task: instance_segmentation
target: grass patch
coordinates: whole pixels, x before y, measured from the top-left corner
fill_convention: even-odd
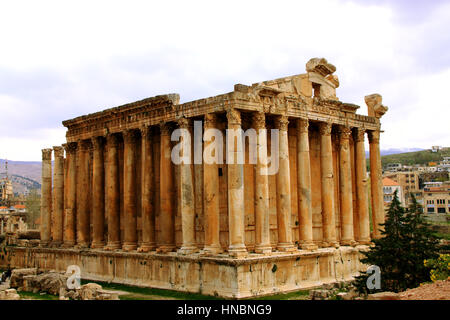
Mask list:
[[[59,300],[59,297],[54,295],[46,294],[41,295],[40,293],[37,293],[20,291],[18,293],[21,298],[23,299],[42,300]]]
[[[440,239],[450,240],[450,234],[444,233],[434,233],[435,236]]]
[[[247,300],[307,300],[309,297],[309,290],[299,290],[301,291],[297,291],[288,293],[282,293],[268,296],[258,297],[252,298]]]
[[[162,289],[131,286],[122,284],[102,282],[98,281],[90,281],[82,280],[82,284],[93,282],[97,283],[101,285],[103,289],[110,290],[115,290],[129,292],[129,295],[121,295],[119,298],[122,300],[152,300],[159,297],[163,298],[167,298],[185,300],[220,300],[221,298],[217,297],[204,295],[195,293],[188,293]]]

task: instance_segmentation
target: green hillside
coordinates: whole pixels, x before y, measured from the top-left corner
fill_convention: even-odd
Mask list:
[[[438,152],[433,152],[430,150],[426,150],[413,152],[394,154],[383,156],[381,157],[382,165],[384,166],[391,163],[400,163],[403,165],[413,165],[415,164],[424,165],[431,161],[440,161],[443,157],[450,156],[450,148],[444,148]]]

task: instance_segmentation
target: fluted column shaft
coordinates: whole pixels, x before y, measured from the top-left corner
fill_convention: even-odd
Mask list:
[[[141,150],[142,186],[141,190],[142,212],[142,242],[139,251],[146,252],[156,249],[155,232],[155,228],[154,195],[154,179],[153,164],[152,141],[150,127],[146,126],[141,129],[142,142],[141,140]]]
[[[79,165],[78,169],[79,173],[77,176],[77,216],[76,220],[77,224],[77,247],[84,248],[89,246],[90,236],[90,216],[88,199],[90,190],[89,185],[89,165],[88,167],[90,143],[86,140],[79,141],[78,155]]]
[[[123,132],[124,144],[124,193],[123,197],[124,203],[124,240],[121,248],[126,251],[137,250],[137,230],[136,185],[136,132],[133,130],[127,130]]]
[[[293,244],[292,236],[291,217],[291,205],[290,182],[289,153],[288,134],[288,118],[285,116],[280,116],[276,122],[276,127],[279,131],[279,168],[276,179],[277,191],[277,213],[278,237],[277,250],[282,251],[293,251],[296,249]]]
[[[219,186],[218,165],[216,162],[212,163],[207,163],[206,160],[203,164],[204,201],[205,227],[205,240],[204,253],[215,254],[223,252],[220,242],[220,224],[219,191]],[[217,129],[217,119],[216,114],[205,114],[204,127],[205,132],[209,129]],[[208,148],[213,148],[217,152],[221,147],[216,140],[212,141],[205,141],[205,151]]]
[[[63,225],[64,203],[64,151],[63,147],[59,146],[53,146],[54,154],[54,159],[53,194],[53,207],[52,214],[53,218],[52,231],[52,246],[60,246],[63,242]]]
[[[379,225],[383,223],[385,219],[384,214],[384,204],[382,188],[382,171],[381,162],[379,141],[380,137],[380,131],[369,131],[368,133],[370,153],[370,170],[372,202],[373,235],[374,238],[380,238],[381,234],[382,226]]]
[[[317,249],[317,245],[314,244],[313,239],[312,203],[311,182],[310,149],[309,151],[309,121],[306,119],[297,119],[297,126],[297,183],[299,215],[299,243],[301,248],[307,250]]]
[[[180,118],[178,121],[178,125],[181,132],[182,146],[181,153],[182,161],[180,165],[180,186],[181,190],[180,194],[182,237],[182,247],[177,251],[181,254],[189,254],[198,251],[195,236],[195,212],[194,189],[192,171],[192,165],[193,161],[191,145],[190,122],[187,118]]]
[[[51,159],[52,149],[42,149],[42,176],[41,195],[40,226],[40,233],[41,237],[40,246],[48,246],[51,240],[51,222],[52,200],[52,170]]]
[[[351,169],[350,149],[349,144],[349,138],[352,130],[348,127],[341,126],[339,129],[339,160],[340,158],[339,168],[340,180],[339,178],[340,188],[340,201],[341,223],[341,245],[354,245],[355,243],[354,239],[353,212],[352,182]]]
[[[265,122],[265,116],[264,112],[255,112],[253,115],[253,126],[257,132],[257,162],[255,166],[255,229],[256,236],[255,251],[257,253],[270,253],[272,249],[270,241],[269,206],[269,193],[267,159],[267,134]]]
[[[120,195],[119,172],[118,147],[118,137],[113,134],[107,135],[107,150],[106,173],[105,179],[106,189],[106,202],[105,200],[108,228],[108,234],[107,245],[104,249],[110,250],[121,249],[120,232]]]
[[[357,202],[359,221],[359,235],[357,235],[357,242],[361,244],[370,244],[370,226],[369,211],[366,168],[366,164],[364,144],[364,138],[365,130],[361,128],[357,128],[355,131],[355,155],[356,177],[356,188]]]
[[[244,157],[241,143],[242,139],[241,124],[241,116],[239,111],[235,109],[229,109],[227,112],[228,127],[227,140],[227,145],[228,201],[229,235],[229,245],[228,252],[231,256],[238,257],[247,256],[247,251],[245,244],[244,193],[243,161],[241,161]]]
[[[68,143],[66,146],[67,170],[67,183],[64,187],[67,196],[66,201],[64,204],[64,228],[63,239],[64,243],[63,246],[68,248],[75,246],[75,225],[76,203],[76,195],[77,183],[76,178],[77,174],[76,163],[76,157],[77,143]]]
[[[320,129],[320,151],[321,173],[321,184],[322,206],[323,243],[322,244],[323,247],[338,246],[336,239],[335,209],[334,184],[333,165],[331,133],[332,127],[332,123],[320,123],[319,127]]]
[[[103,248],[105,244],[104,237],[105,209],[105,191],[104,162],[104,142],[103,137],[96,137],[91,139],[93,147],[93,195],[92,199],[93,205],[93,241],[91,247],[94,248]]]
[[[173,180],[174,174],[174,170],[171,158],[170,126],[166,123],[162,123],[160,126],[161,131],[160,154],[160,219],[161,243],[156,251],[161,252],[169,252],[175,250],[175,237],[174,214],[174,185]]]

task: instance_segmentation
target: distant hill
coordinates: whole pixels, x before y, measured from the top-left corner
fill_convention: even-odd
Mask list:
[[[23,194],[27,191],[35,188],[40,189],[41,185],[41,162],[15,161],[8,160],[8,175],[12,182],[13,188],[13,193],[19,193]],[[5,177],[5,159],[0,159],[0,178]]]
[[[444,157],[450,156],[450,148],[443,148],[438,152],[433,152],[430,150],[424,150],[411,152],[392,154],[384,155],[383,154],[381,158],[382,164],[384,166],[391,163],[400,163],[403,165],[424,165],[431,161],[440,161]]]

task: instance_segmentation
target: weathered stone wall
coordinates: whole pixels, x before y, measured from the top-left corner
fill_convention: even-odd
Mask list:
[[[14,268],[37,268],[43,270],[65,271],[69,265],[79,265],[83,279],[120,283],[124,284],[214,295],[230,298],[242,298],[286,292],[319,286],[323,284],[351,280],[360,269],[359,250],[367,247],[361,246],[356,248],[350,247],[342,247],[338,249],[326,248],[311,252],[303,251],[291,254],[274,253],[268,256],[252,255],[245,259],[236,259],[199,256],[195,254],[184,256],[173,254],[149,254],[126,252],[111,252],[92,250],[8,247],[6,255],[0,261],[0,267],[5,267],[8,262]]]

